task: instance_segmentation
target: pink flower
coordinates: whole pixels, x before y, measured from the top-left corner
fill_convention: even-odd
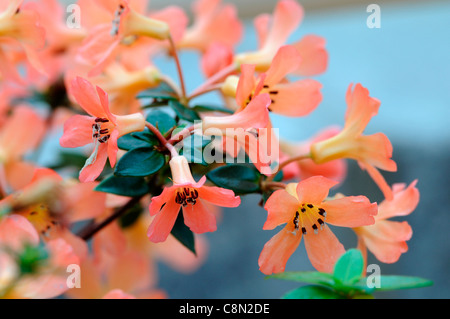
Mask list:
[[[348,107],[347,109],[345,126],[340,133],[326,140],[315,143],[311,146],[311,158],[318,164],[322,164],[332,160],[343,158],[351,158],[357,161],[361,168],[366,169],[372,178],[380,188],[387,199],[391,200],[393,197],[391,189],[377,169],[378,168],[388,171],[397,171],[396,163],[391,159],[392,155],[392,146],[388,138],[382,133],[378,133],[366,136],[362,134],[372,116],[377,114],[380,104],[379,100],[369,96],[369,91],[360,84],[356,84],[352,92],[352,85],[349,86],[346,97]]]
[[[231,4],[222,4],[220,0],[198,0],[193,3],[194,23],[186,32],[179,45],[181,48],[196,49],[204,53],[210,45],[214,43],[219,43],[228,47],[233,47],[238,43],[241,38],[243,30],[242,24],[238,19],[235,6]]]
[[[358,236],[358,248],[363,252],[363,256],[367,259],[367,248],[371,251],[380,262],[387,263],[395,263],[400,258],[401,254],[408,250],[407,242],[412,236],[412,230],[409,224],[405,220],[404,222],[387,220],[390,218],[398,216],[407,216],[417,207],[420,195],[418,190],[415,186],[418,180],[414,180],[407,188],[405,184],[394,184],[392,188],[393,196],[392,200],[385,200],[379,204],[378,214],[375,218],[375,225],[358,227],[353,230]]]
[[[275,113],[287,116],[305,116],[315,109],[322,100],[322,96],[320,92],[322,85],[317,81],[310,79],[304,79],[290,82],[285,79],[287,75],[293,72],[301,62],[301,58],[297,50],[292,46],[287,45],[280,48],[275,55],[271,64],[266,73],[261,74],[256,80],[254,76],[255,65],[241,65],[241,74],[236,92],[236,101],[240,107],[245,107],[256,95],[264,93],[269,93],[271,97],[271,103],[269,110]]]
[[[3,1],[0,5],[0,72],[5,79],[19,83],[24,85],[24,81],[20,76],[15,67],[17,56],[14,52],[24,52],[27,60],[35,69],[42,73],[45,73],[39,60],[37,54],[37,50],[42,49],[45,44],[45,30],[40,26],[38,14],[30,8],[29,4],[22,4],[23,0],[11,0],[9,1]]]
[[[288,38],[297,28],[300,24],[303,18],[304,12],[303,8],[294,0],[279,0],[272,16],[265,14],[258,16],[254,22],[259,41],[259,49],[254,52],[248,52],[239,54],[235,57],[235,61],[239,64],[252,64],[256,66],[256,70],[262,72],[266,71],[269,67],[273,58],[280,47],[287,43]],[[306,76],[316,75],[324,72],[327,66],[328,55],[325,49],[325,40],[321,37],[314,35],[308,35],[293,44],[292,44],[298,51],[301,57],[301,61],[292,72],[296,74]]]
[[[207,177],[203,176],[198,183],[193,178],[186,158],[182,156],[176,156],[171,159],[170,164],[172,175],[173,185],[164,189],[161,195],[152,198],[149,208],[151,216],[155,216],[148,229],[147,235],[152,242],[161,242],[166,240],[174,225],[181,208],[182,210],[185,223],[193,232],[198,234],[206,232],[214,232],[217,228],[215,216],[204,207],[203,200],[218,206],[227,207],[236,207],[240,205],[240,198],[235,196],[233,191],[217,187],[204,186]]]
[[[91,76],[97,75],[110,63],[126,53],[127,59],[142,61],[148,60],[149,40],[167,40],[172,34],[175,42],[182,36],[187,20],[182,10],[174,6],[169,7],[161,11],[154,13],[149,18],[146,14],[145,3],[126,0],[96,0],[94,7],[91,1],[84,1],[80,3],[83,11],[92,26],[79,51],[78,58],[93,67],[89,74]],[[147,55],[143,50],[147,49]]]
[[[86,80],[78,77],[72,81],[71,92],[75,99],[90,116],[76,115],[70,118],[64,125],[64,133],[60,140],[61,147],[80,147],[94,142],[94,150],[81,171],[79,177],[82,182],[94,181],[101,173],[108,157],[111,167],[114,167],[116,160],[116,155],[118,150],[117,139],[121,136],[136,131],[142,131],[145,127],[145,119],[141,113],[136,113],[129,115],[118,116],[111,113],[109,109],[108,95],[99,87],[95,87]]]
[[[268,93],[262,93],[257,96],[243,108],[237,111],[232,115],[219,117],[211,116],[204,117],[202,123],[203,134],[208,136],[223,136],[223,148],[228,155],[237,156],[242,148],[248,156],[250,160],[261,173],[266,174],[273,174],[273,169],[272,165],[278,160],[278,152],[279,148],[277,138],[273,132],[269,119],[269,114],[270,98]]]
[[[376,203],[370,203],[365,196],[351,196],[338,199],[326,200],[330,188],[338,183],[321,176],[315,176],[297,183],[288,184],[285,190],[274,191],[266,203],[265,208],[268,212],[268,217],[263,229],[273,229],[279,225],[286,224],[284,228],[265,244],[258,261],[261,271],[267,275],[284,271],[287,261],[300,243],[304,236],[306,250],[311,263],[320,272],[332,272],[335,263],[345,250],[343,246],[329,228],[327,223],[337,226],[346,227],[354,227],[373,224],[377,209]]]
[[[45,120],[34,111],[31,107],[25,105],[21,105],[13,108],[12,114],[8,117],[6,122],[0,129],[0,192],[8,193],[24,186],[30,181],[36,168],[34,164],[23,160],[24,155],[38,146],[44,136],[46,128]]]

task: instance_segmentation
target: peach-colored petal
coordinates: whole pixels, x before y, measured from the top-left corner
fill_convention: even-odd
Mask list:
[[[63,135],[60,139],[60,146],[68,148],[75,148],[83,146],[92,143],[93,139],[93,134],[92,125],[94,124],[94,120],[91,116],[81,115],[75,115],[70,118],[64,123],[64,131]]]
[[[255,65],[245,64],[241,66],[241,73],[236,91],[236,100],[238,105],[242,107],[246,105],[249,100],[249,96],[252,94],[255,87],[255,79],[254,75],[255,71]]]
[[[68,217],[71,222],[75,222],[95,218],[101,216],[105,211],[105,203],[107,194],[106,193],[94,191],[94,188],[99,184],[95,182],[88,182],[84,183],[78,183],[74,185],[69,185],[65,187],[64,198],[67,205],[70,209],[70,213]]]
[[[296,70],[300,64],[301,60],[300,54],[298,52],[294,47],[289,45],[287,45],[280,47],[277,52],[272,61],[271,65],[266,73],[265,84],[270,86],[276,84],[280,82],[289,74]]]
[[[2,128],[0,134],[0,144],[3,150],[8,153],[8,158],[17,158],[36,147],[37,147],[43,136],[46,128],[44,119],[41,117],[29,106],[22,105],[14,108],[12,115],[8,119],[8,120]]]
[[[324,199],[328,196],[329,189],[339,183],[321,176],[314,176],[307,179],[299,182],[296,188],[299,203],[308,203],[317,205],[321,206],[320,205]]]
[[[113,167],[114,167],[116,163],[117,157],[118,148],[117,141],[119,134],[119,132],[116,128],[111,134],[107,144],[108,144],[108,149],[107,147],[109,161],[112,168]]]
[[[92,163],[88,164],[80,171],[79,178],[81,182],[91,182],[95,180],[102,172],[107,160],[108,155],[107,152],[107,143],[100,143],[98,147],[98,151],[97,155],[95,159]]]
[[[363,196],[350,196],[341,198],[325,201],[320,205],[327,213],[326,218],[326,222],[335,226],[352,227],[371,225],[375,223],[374,217],[377,213],[377,203],[371,203],[367,197]]]
[[[151,198],[151,202],[149,207],[150,215],[153,216],[157,214],[162,210],[164,206],[162,206],[166,204],[169,202],[174,202],[174,201],[176,194],[176,188],[174,187],[165,187],[162,192],[159,196],[155,196]]]
[[[264,48],[278,48],[285,43],[289,36],[298,26],[301,22],[303,18],[304,12],[302,7],[294,0],[279,0],[277,4],[273,14],[272,23],[271,27],[266,39],[265,43]]]
[[[413,211],[414,211],[418,204],[420,196],[418,189],[416,188],[417,180],[415,180],[405,189],[403,184],[394,184],[392,188],[393,190],[393,200],[389,201],[385,200],[379,204],[379,212],[376,220],[385,219],[397,216],[404,216],[408,215]]]
[[[301,233],[299,232],[295,234],[285,228],[271,238],[265,245],[259,257],[258,262],[259,268],[262,273],[269,275],[273,273],[277,273],[284,272],[287,262],[291,255],[294,253],[301,241],[302,237]]]
[[[293,45],[298,51],[301,57],[302,61],[299,66],[294,73],[304,76],[310,76],[317,75],[322,73],[326,70],[328,63],[328,54],[325,48],[325,38],[315,35],[306,35],[299,41],[293,44]]]
[[[24,244],[28,244],[37,245],[39,242],[39,236],[36,230],[30,222],[24,217],[20,215],[16,214],[12,214],[4,217],[0,220],[0,243],[2,246],[6,246],[10,247],[14,250],[19,250]]]
[[[233,61],[233,52],[230,47],[219,42],[214,42],[208,47],[206,51],[202,56],[201,63],[201,67],[204,74],[208,78],[212,76],[231,64]]]
[[[172,196],[169,201],[167,201],[164,207],[160,207],[160,211],[156,215],[153,220],[148,229],[147,235],[150,240],[151,241],[156,243],[165,241],[170,233],[174,225],[180,210],[180,204],[175,203],[175,194],[173,192]]]
[[[206,209],[206,208],[201,201],[197,200],[195,205],[188,205],[182,208],[185,224],[190,228],[192,232],[199,234],[207,232],[213,232],[217,230],[217,227],[215,215]]]
[[[30,183],[35,172],[37,168],[35,164],[21,161],[13,161],[15,162],[10,162],[6,164],[4,168],[7,182],[9,187],[14,190],[21,189]]]
[[[197,189],[199,194],[199,198],[201,198],[215,205],[223,207],[236,207],[240,205],[241,201],[239,196],[235,196],[234,191],[218,187],[206,186]]]
[[[268,216],[266,221],[263,227],[264,230],[272,229],[284,223],[288,222],[292,219],[299,207],[299,203],[297,199],[284,190],[277,190],[270,196],[266,203],[264,207],[268,212]]]
[[[269,14],[261,14],[257,16],[256,17],[253,22],[255,30],[257,35],[258,43],[258,48],[261,49],[266,41],[267,35],[270,29],[271,15]]]
[[[273,91],[277,92],[276,95],[271,95],[273,101],[270,106],[270,110],[278,114],[295,117],[308,115],[310,113],[317,107],[322,100],[322,95],[320,91],[322,87],[321,83],[315,80],[309,79],[304,79],[293,82],[277,84],[269,88]]]
[[[85,111],[90,115],[94,117],[108,118],[105,109],[99,96],[97,90],[90,82],[83,78],[79,77],[75,77],[71,82],[70,93]]]
[[[357,149],[353,151],[355,159],[359,159],[366,162],[371,165],[387,171],[396,171],[397,167],[396,163],[391,159],[393,149],[391,143],[385,134],[381,133],[376,133],[376,134],[360,136],[356,137],[354,142]]]
[[[345,249],[338,239],[326,224],[323,229],[319,230],[317,234],[311,233],[305,236],[305,245],[308,256],[311,263],[317,271],[329,273],[333,271],[334,266],[336,262],[343,253],[345,253]]]
[[[129,251],[113,259],[113,262],[108,265],[108,285],[128,292],[141,290],[149,287],[155,284],[150,281],[150,259],[145,255],[140,252]]]

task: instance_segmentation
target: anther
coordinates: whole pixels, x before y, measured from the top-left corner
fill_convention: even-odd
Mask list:
[[[293,221],[295,228],[296,229],[298,230],[299,228],[298,217],[299,219],[299,213],[297,210],[296,213],[295,217]]]
[[[315,234],[318,234],[318,228],[316,224],[313,224],[312,227],[314,231]]]
[[[306,235],[307,233],[306,228],[304,227],[302,227],[302,231],[303,235]]]
[[[269,91],[269,94],[276,95],[280,92],[277,91]]]
[[[106,134],[110,131],[107,129],[103,129],[98,132],[101,134]]]
[[[97,117],[95,120],[96,123],[105,123],[109,122],[109,120],[105,118],[101,118]]]

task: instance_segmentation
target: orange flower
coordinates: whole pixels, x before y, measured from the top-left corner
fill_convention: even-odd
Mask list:
[[[25,105],[21,105],[15,107],[6,122],[0,130],[0,192],[7,193],[25,186],[32,178],[36,166],[32,163],[23,161],[23,157],[27,152],[36,148],[39,144],[44,135],[46,129],[45,120],[36,113],[32,108]]]
[[[196,49],[202,52],[206,51],[208,47],[214,43],[219,43],[228,47],[234,47],[238,42],[242,36],[243,28],[242,24],[238,19],[235,6],[231,4],[221,4],[221,0],[198,0],[193,3],[194,23],[186,32],[178,46],[181,48]]]
[[[352,92],[352,85],[349,86],[346,97],[348,107],[346,115],[346,121],[343,130],[338,134],[326,140],[315,143],[311,146],[311,158],[318,164],[322,164],[332,160],[343,158],[351,158],[357,161],[361,168],[366,169],[369,174],[381,189],[386,199],[391,200],[393,197],[391,189],[383,177],[376,168],[392,172],[397,170],[397,165],[392,159],[392,146],[388,138],[382,133],[367,135],[362,134],[372,116],[377,114],[380,104],[379,100],[369,96],[369,91],[360,84],[357,84]]]
[[[406,184],[394,184],[392,188],[393,194],[393,199],[389,201],[385,200],[379,204],[378,214],[375,218],[375,225],[359,227],[353,229],[358,236],[358,248],[363,252],[363,256],[367,259],[367,248],[371,251],[379,261],[386,263],[395,263],[400,258],[401,254],[406,252],[408,248],[406,241],[410,239],[412,235],[412,230],[409,224],[405,221],[401,222],[387,220],[392,217],[409,215],[415,209],[418,204],[420,195],[418,190],[415,186],[417,183],[417,179],[406,188]]]
[[[42,49],[45,44],[45,30],[40,26],[38,14],[30,8],[29,4],[22,4],[23,0],[11,0],[9,1],[3,1],[0,5],[0,72],[5,79],[14,81],[19,83],[24,84],[24,80],[20,76],[15,67],[18,54],[25,53],[27,61],[37,70],[42,73],[45,73],[39,60],[37,54],[37,50]]]
[[[65,122],[64,129],[64,133],[60,140],[61,146],[72,148],[83,146],[94,142],[94,149],[86,164],[80,172],[80,181],[86,182],[95,180],[101,173],[108,157],[110,162],[111,168],[115,166],[118,149],[117,140],[120,136],[136,131],[142,131],[145,127],[145,119],[141,113],[135,113],[121,116],[112,114],[109,109],[109,103],[107,94],[100,87],[95,87],[89,82],[83,78],[77,77],[72,82],[71,93],[75,99],[89,115],[75,115]]]
[[[150,215],[155,216],[148,229],[148,237],[153,242],[161,242],[166,240],[174,225],[181,208],[182,210],[185,223],[196,234],[215,231],[217,228],[215,215],[206,209],[203,201],[222,207],[236,207],[240,205],[240,198],[235,196],[234,192],[230,190],[217,187],[204,186],[207,177],[203,176],[198,183],[193,178],[186,158],[182,156],[174,156],[169,163],[172,174],[173,185],[164,189],[161,195],[153,197],[149,207]]]
[[[352,196],[336,199],[326,200],[330,188],[338,183],[321,176],[315,176],[297,183],[288,184],[285,190],[275,191],[266,202],[265,208],[268,212],[268,217],[263,229],[273,229],[279,225],[287,224],[282,230],[266,243],[260,255],[258,263],[262,272],[267,275],[284,271],[286,263],[301,242],[302,237],[304,237],[306,250],[311,263],[319,272],[332,272],[335,262],[346,250],[326,224],[328,223],[336,226],[347,227],[354,227],[374,224],[374,217],[377,213],[377,203],[371,203],[365,196]]]

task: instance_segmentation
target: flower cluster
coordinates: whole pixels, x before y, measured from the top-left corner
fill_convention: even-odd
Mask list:
[[[352,229],[359,239],[355,245],[367,260],[367,249],[382,263],[395,263],[406,250],[413,231],[406,221],[390,221],[392,217],[409,215],[416,207],[420,198],[416,183],[389,185],[379,170],[394,172],[398,169],[392,158],[393,147],[384,133],[364,134],[366,126],[382,104],[361,84],[349,84],[345,99],[335,102],[346,107],[344,128],[329,127],[306,142],[284,141],[272,124],[271,114],[298,118],[310,115],[322,102],[322,84],[314,78],[326,71],[328,60],[325,39],[317,35],[308,35],[293,43],[287,42],[303,20],[304,10],[296,0],[279,0],[271,14],[261,14],[253,20],[259,46],[251,52],[235,52],[243,36],[243,23],[239,20],[235,6],[220,0],[195,0],[192,7],[193,20],[179,7],[171,5],[154,11],[147,0],[77,0],[73,18],[81,17],[78,27],[68,27],[64,8],[57,0],[9,0],[0,3],[0,298],[50,298],[62,295],[71,298],[168,298],[167,293],[158,287],[155,262],[161,259],[180,272],[196,271],[209,249],[204,233],[217,231],[222,208],[239,207],[243,194],[259,194],[267,214],[264,231],[284,225],[263,247],[258,261],[260,271],[267,275],[283,272],[289,259],[303,239],[311,265],[320,272],[331,273],[346,249],[333,232],[329,225]],[[361,194],[341,194],[333,191],[346,179],[347,159],[355,160],[380,189],[385,199],[378,203]],[[199,69],[205,80],[192,93],[187,92],[186,78],[179,55],[185,51],[195,51],[199,57]],[[172,58],[179,79],[171,79],[155,62],[160,54]],[[198,104],[196,98],[213,92],[220,96],[223,106]],[[67,279],[69,266],[75,266],[73,276]]]

